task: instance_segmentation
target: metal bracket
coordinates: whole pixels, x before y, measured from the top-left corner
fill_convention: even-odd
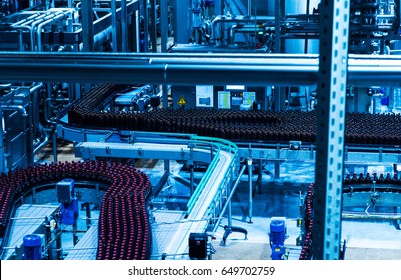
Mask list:
[[[383,148],[381,147],[379,147],[379,162],[382,162],[383,160],[383,153],[382,155],[383,151]]]
[[[276,152],[277,150],[276,155],[277,159],[280,159],[280,147],[281,149],[280,144],[277,144],[277,148]]]

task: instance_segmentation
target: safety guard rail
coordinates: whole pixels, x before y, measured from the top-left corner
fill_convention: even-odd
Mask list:
[[[194,136],[193,139],[194,146],[197,148],[210,146],[210,148],[214,150],[214,156],[205,174],[198,185],[195,191],[187,205],[187,215],[191,212],[201,193],[205,187],[216,167],[221,155],[221,151],[225,151],[233,154],[229,167],[225,171],[223,179],[219,184],[218,189],[209,208],[208,214],[213,216],[211,217],[213,220],[218,212],[218,208],[222,207],[223,199],[227,192],[226,187],[229,182],[230,182],[234,172],[237,165],[238,153],[238,149],[237,145],[232,142],[223,139],[207,137],[198,136]]]

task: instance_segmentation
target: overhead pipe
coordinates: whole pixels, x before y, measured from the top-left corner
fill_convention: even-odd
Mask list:
[[[29,21],[31,21],[39,16],[40,16],[41,13],[45,13],[42,11],[35,11],[35,13],[30,16],[23,19],[19,21],[12,24],[11,23],[11,27],[16,26],[18,26],[24,24]]]
[[[41,19],[51,14],[52,13],[46,12],[44,12],[40,14],[35,14],[25,19],[12,24],[11,25],[12,28],[20,26],[26,26],[31,24],[36,21]]]
[[[82,56],[83,53],[67,53],[59,54],[49,53],[45,56],[36,55],[32,57],[26,53],[20,53],[14,56],[9,52],[4,56],[0,52],[0,58],[4,57],[0,62],[0,71],[4,80],[55,81],[60,81],[60,76],[64,82],[92,82],[129,83],[138,82],[142,83],[179,84],[193,84],[205,82],[224,83],[238,82],[239,75],[245,82],[265,85],[270,82],[279,83],[288,83],[288,75],[292,76],[294,84],[308,84],[317,80],[317,57],[312,58],[313,62],[305,57],[287,59],[286,56],[264,59],[268,57],[254,55],[250,56],[215,56],[195,54],[173,55],[166,54],[160,55],[154,54],[148,55],[108,54],[103,53],[94,55],[86,52],[86,56]]]
[[[241,28],[241,25],[235,24],[232,25],[228,28],[227,35],[228,33],[227,38],[228,45],[234,45],[235,41],[235,30],[238,30],[236,29]]]
[[[204,83],[211,84],[223,84],[238,83],[239,76],[243,84],[262,85],[312,85],[318,82],[318,55],[252,54],[202,54],[196,53],[164,54],[90,53],[42,53],[0,52],[0,75],[4,81],[33,81],[52,82],[56,81],[86,83],[88,82],[123,83],[129,84],[136,83],[181,84],[191,85]],[[350,86],[401,86],[401,56],[383,56],[349,55],[348,64],[348,81]]]
[[[30,93],[34,93],[35,92],[41,88],[43,87],[43,83],[38,83],[38,84],[34,86],[31,88],[30,89]]]
[[[19,21],[15,23],[11,24],[11,28],[15,29],[24,30],[24,29],[28,31],[30,35],[30,50],[33,51],[35,50],[35,32],[36,26],[44,22],[45,21],[49,20],[59,13],[66,13],[66,12],[72,16],[73,9],[68,9],[70,10],[59,12],[36,12],[32,15],[23,20]],[[23,50],[22,41],[22,32],[20,35],[20,47],[21,51]]]

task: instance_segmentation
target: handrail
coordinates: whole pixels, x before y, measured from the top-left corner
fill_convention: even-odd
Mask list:
[[[234,143],[230,141],[224,139],[209,137],[198,136],[194,136],[194,144],[197,144],[198,148],[202,144],[207,144],[212,146],[218,148],[218,154],[216,154],[209,166],[204,176],[195,191],[187,205],[188,209],[187,215],[189,214],[196,202],[204,188],[215,168],[220,157],[220,151],[226,151],[233,154],[229,167],[225,171],[224,175],[224,179],[219,183],[218,190],[213,198],[213,202],[209,210],[208,214],[211,215],[215,212],[216,200],[220,197],[222,192],[229,182],[231,178],[232,173],[234,169],[239,155],[239,151],[238,146]],[[228,203],[228,200],[225,202]]]
[[[190,213],[198,199],[201,192],[202,192],[211,176],[214,171],[215,168],[220,159],[220,148],[218,148],[213,159],[208,168],[194,192],[189,201],[187,204],[187,215]]]
[[[187,204],[187,217],[190,215],[213,173],[218,166],[222,152],[231,154],[230,161],[225,168],[223,176],[218,182],[217,191],[212,200],[213,202],[224,193],[225,189],[230,182],[237,166],[237,162],[239,158],[239,149],[236,144],[228,140],[218,138],[201,136],[194,134],[186,134],[163,132],[120,131],[109,130],[109,131],[88,130],[84,128],[78,128],[80,142],[88,142],[88,139],[98,139],[91,141],[104,142],[108,142],[108,138],[117,134],[121,136],[121,141],[127,144],[139,143],[143,142],[149,144],[184,145],[188,147],[190,156],[189,160],[193,159],[193,152],[199,152],[199,150],[210,150],[211,157],[209,165],[204,177],[201,180]],[[59,128],[61,137],[70,138],[62,132],[70,127],[68,124],[60,120]],[[205,214],[209,216],[220,206],[211,205]]]
[[[237,187],[239,184],[241,177],[245,171],[246,165],[243,165],[236,180],[232,189],[226,200],[226,202],[219,215],[217,219],[219,220],[223,217],[231,199],[235,192]],[[218,227],[218,223],[216,223],[216,224],[214,227],[212,232],[214,233],[216,232]],[[214,201],[215,203],[215,200]]]

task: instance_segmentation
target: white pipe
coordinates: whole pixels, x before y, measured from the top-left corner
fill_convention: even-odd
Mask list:
[[[36,31],[37,33],[37,47],[38,52],[41,52],[42,50],[42,42],[41,38],[42,30],[43,27],[49,24],[55,23],[57,21],[62,19],[66,16],[72,12],[70,11],[67,12],[57,13],[50,19],[46,21],[39,24]]]
[[[54,18],[45,21],[39,24],[36,31],[37,35],[37,51],[40,52],[42,51],[42,39],[41,41],[42,28],[46,25],[50,23],[54,23],[55,22],[54,19],[56,18]]]
[[[40,16],[40,12],[38,12],[40,11],[36,12],[32,15],[26,18],[24,18],[24,19],[12,24],[11,27],[16,26],[18,26],[24,24],[28,21],[30,21],[34,19],[38,16]]]
[[[21,21],[18,22],[11,25],[12,28],[22,30],[27,29],[30,35],[30,50],[33,51],[34,51],[34,47],[35,43],[34,44],[33,26],[30,25],[40,20],[41,20],[48,15],[50,14],[48,13],[44,13],[35,18],[29,17],[29,20]],[[20,37],[21,35],[20,50],[23,50],[22,41],[22,33],[21,32]]]

